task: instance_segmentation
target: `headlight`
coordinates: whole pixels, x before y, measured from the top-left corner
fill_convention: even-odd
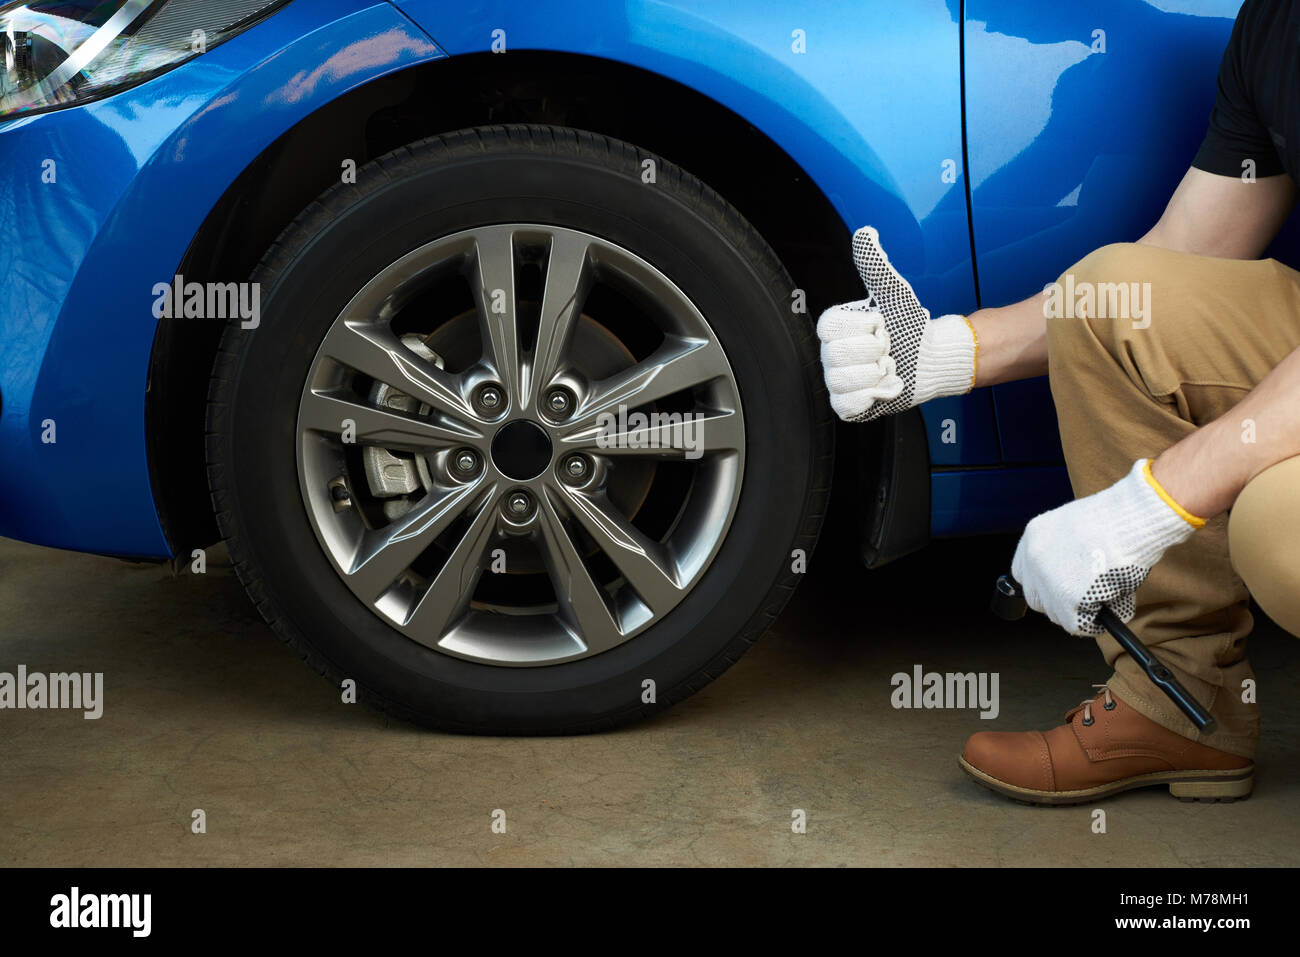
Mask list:
[[[174,67],[249,27],[287,0],[22,0],[0,4],[0,118],[51,110],[102,97]]]

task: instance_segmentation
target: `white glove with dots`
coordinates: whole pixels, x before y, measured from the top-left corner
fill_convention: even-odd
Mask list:
[[[1012,576],[1020,583],[1027,604],[1073,635],[1099,635],[1103,629],[1095,617],[1105,604],[1125,623],[1135,615],[1135,592],[1166,550],[1187,538],[1206,521],[1186,511],[1157,483],[1150,471],[1150,459],[1138,460],[1123,479],[1108,488],[1037,516],[1027,525],[1012,562]]]
[[[853,235],[854,261],[868,293],[867,299],[832,306],[821,315],[816,328],[821,342],[821,358],[832,408],[844,421],[864,421],[907,410],[934,397],[965,394],[973,387],[977,345],[973,329],[964,317],[951,314],[932,321],[909,285],[891,266],[874,228],[865,225]]]

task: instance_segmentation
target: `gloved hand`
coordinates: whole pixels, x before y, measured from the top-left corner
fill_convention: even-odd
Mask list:
[[[880,245],[875,228],[864,226],[855,233],[853,243],[855,263],[869,295],[867,299],[829,307],[818,320],[817,331],[822,342],[821,357],[832,408],[844,421],[863,421],[906,410],[938,396],[963,394],[971,389],[975,375],[976,345],[973,329],[964,317],[951,315],[932,321],[907,282],[894,270]]]
[[[1098,635],[1104,630],[1095,618],[1104,603],[1125,623],[1135,615],[1135,592],[1167,549],[1189,537],[1205,521],[1181,508],[1155,480],[1150,471],[1150,460],[1142,459],[1115,485],[1037,516],[1027,525],[1012,562],[1012,576],[1020,583],[1027,603],[1073,635]]]

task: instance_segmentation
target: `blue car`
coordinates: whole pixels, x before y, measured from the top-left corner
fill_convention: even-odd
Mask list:
[[[257,609],[311,666],[373,705],[443,730],[556,734],[608,728],[678,702],[732,664],[776,616],[808,567],[835,482],[871,567],[923,546],[930,538],[1011,530],[1070,495],[1045,380],[979,390],[873,426],[836,428],[823,391],[813,321],[826,305],[863,296],[849,256],[851,229],[871,222],[925,304],[946,313],[1023,298],[1093,247],[1138,236],[1155,221],[1203,135],[1237,1],[1109,0],[1062,6],[995,0],[527,3],[396,0],[27,0],[0,3],[0,534],[45,545],[204,568],[204,549],[221,538]]]

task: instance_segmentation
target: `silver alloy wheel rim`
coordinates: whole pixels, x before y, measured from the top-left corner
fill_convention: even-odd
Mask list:
[[[296,448],[301,495],[315,535],[347,587],[385,622],[411,639],[448,655],[497,665],[534,666],[588,657],[618,646],[662,619],[692,591],[722,545],[739,501],[744,469],[745,433],[739,390],[724,353],[703,315],[672,281],[634,253],[593,235],[553,226],[514,224],[471,229],[423,245],[385,268],[358,292],[328,330],[308,373],[298,411]],[[612,375],[590,380],[569,354],[588,294],[601,282],[632,290],[652,306],[660,344]],[[472,293],[483,355],[466,368],[450,373],[393,331],[393,319],[437,274],[463,274]],[[694,471],[670,528],[654,538],[615,505],[606,488],[626,461],[631,469],[647,461],[686,464]],[[480,581],[512,536],[527,538],[540,555],[554,595],[548,604],[513,607],[473,600]],[[384,461],[414,461],[423,493],[406,511],[385,524],[365,516],[356,499],[368,492],[348,451],[350,445]],[[539,426],[549,440],[550,458],[535,477],[508,478],[494,454],[493,441],[504,427],[523,421]],[[517,259],[525,248],[544,251],[545,263],[533,346],[526,349],[515,321]],[[632,414],[689,395],[695,432],[664,415],[643,425]],[[488,413],[475,403],[487,383],[500,386],[506,401]],[[557,422],[545,399],[557,388],[567,391],[571,412]],[[596,580],[592,546],[612,563],[614,579]],[[507,500],[521,490],[530,497],[531,510],[520,519]],[[564,472],[564,463],[580,452],[589,466],[580,478]],[[380,390],[366,398],[354,390],[356,381],[372,381]],[[436,570],[417,571],[417,564],[446,553]],[[465,449],[477,457],[473,475],[464,475]]]

